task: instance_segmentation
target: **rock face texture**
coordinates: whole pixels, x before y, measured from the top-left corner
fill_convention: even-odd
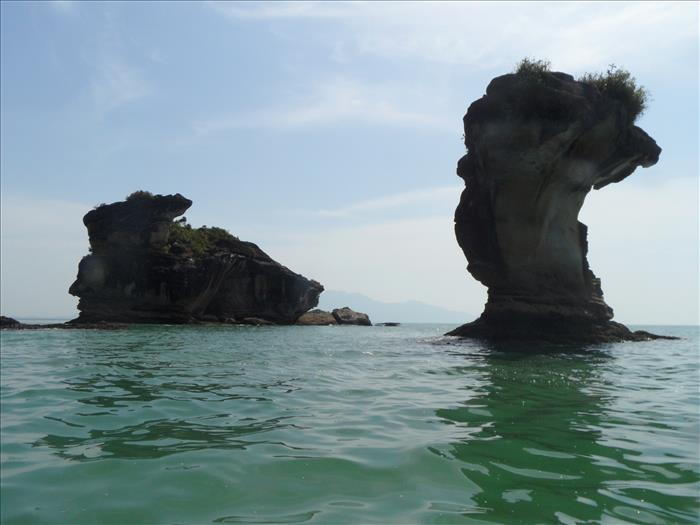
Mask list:
[[[455,215],[455,231],[458,242],[468,261],[468,271],[488,288],[488,300],[480,319],[451,331],[449,335],[508,340],[538,340],[588,342],[649,338],[651,334],[631,332],[621,324],[612,322],[613,311],[604,301],[600,281],[588,266],[587,226],[578,221],[578,215],[588,192],[622,180],[640,166],[647,167],[657,163],[661,150],[654,140],[633,123],[634,118],[623,103],[600,92],[597,88],[563,73],[543,72],[535,78],[520,74],[508,74],[492,80],[484,96],[471,104],[464,118],[465,145],[469,152],[458,161],[457,174],[466,182]]]
[[[298,318],[296,324],[301,325],[317,326],[320,325],[334,325],[338,324],[334,316],[329,312],[319,309],[314,309],[304,314]]]
[[[332,314],[339,325],[349,325],[372,326],[372,324],[367,314],[354,311],[348,307],[346,307],[332,310]]]
[[[348,307],[343,307],[329,312],[319,309],[312,310],[299,317],[296,324],[301,325],[346,325],[373,326],[367,314],[354,311]]]
[[[83,221],[88,230],[91,254],[80,260],[77,278],[68,291],[79,298],[80,315],[73,323],[87,323],[103,321],[146,323],[183,323],[201,320],[231,322],[248,318],[279,324],[293,323],[302,314],[317,304],[323,285],[293,272],[273,260],[253,243],[241,241],[219,228],[193,229],[182,222],[172,222],[192,205],[192,201],[179,194],[141,197],[98,207],[85,215]]]

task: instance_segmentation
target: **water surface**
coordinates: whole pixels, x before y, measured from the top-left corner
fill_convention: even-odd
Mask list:
[[[683,336],[684,340],[611,344],[575,348],[524,348],[498,347],[441,337],[452,325],[406,325],[398,327],[240,327],[138,326],[122,331],[61,330],[2,332],[2,487],[1,523],[165,523],[697,523],[699,515],[698,327],[643,327],[651,331]]]

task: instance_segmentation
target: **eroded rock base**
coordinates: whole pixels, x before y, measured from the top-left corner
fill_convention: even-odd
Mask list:
[[[515,318],[493,318],[482,314],[480,318],[470,323],[465,324],[444,335],[503,342],[511,341],[541,343],[575,344],[586,343],[603,343],[627,341],[641,341],[657,339],[679,339],[675,337],[657,335],[644,331],[632,331],[622,324],[612,321],[582,321],[566,319],[523,317]]]

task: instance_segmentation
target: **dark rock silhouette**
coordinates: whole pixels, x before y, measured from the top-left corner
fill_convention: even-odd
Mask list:
[[[612,322],[613,311],[604,301],[600,281],[588,266],[587,226],[578,221],[579,211],[588,192],[622,180],[640,166],[647,167],[657,163],[661,150],[653,139],[633,123],[635,116],[625,104],[588,83],[577,81],[568,74],[545,71],[535,75],[509,74],[492,79],[484,96],[471,104],[464,118],[465,144],[469,152],[458,161],[457,174],[466,182],[455,215],[455,235],[469,263],[467,269],[475,278],[488,287],[488,300],[479,319],[456,329],[447,335],[506,340],[545,340],[561,342],[590,342],[647,339],[653,334],[631,331],[619,323]]]
[[[319,309],[314,309],[305,313],[297,319],[296,324],[301,325],[315,326],[324,325],[334,325],[338,324],[332,313]]]
[[[348,307],[343,307],[330,312],[319,309],[315,309],[308,312],[303,315],[297,320],[297,324],[302,325],[348,325],[373,326],[367,314],[354,311]]]
[[[332,312],[333,317],[335,318],[338,324],[345,325],[352,325],[371,326],[372,324],[367,314],[353,311],[353,310],[346,306],[346,307],[335,309]]]
[[[0,316],[0,328],[19,328],[22,323],[21,323],[13,318],[4,316]]]
[[[94,329],[113,330],[127,328],[124,324],[100,322],[98,323],[88,323],[74,324],[70,322],[64,323],[38,324],[32,324],[22,323],[10,317],[0,316],[0,329],[6,330],[26,330],[49,329]]]
[[[205,228],[193,229],[183,222],[172,222],[191,206],[193,202],[180,195],[153,195],[143,193],[129,196],[126,201],[101,206],[86,214],[83,221],[88,230],[91,252],[79,262],[78,276],[68,292],[80,298],[78,306],[80,314],[75,323],[106,321],[143,323],[180,323],[203,321],[292,324],[299,316],[316,305],[324,286],[295,273],[274,261],[253,243],[241,241],[220,228]]]

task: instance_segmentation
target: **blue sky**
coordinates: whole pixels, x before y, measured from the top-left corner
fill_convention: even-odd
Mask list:
[[[97,203],[118,201],[135,189],[184,194],[196,203],[186,216],[195,225],[218,225],[247,240],[254,241],[280,262],[334,289],[361,293],[382,301],[420,300],[455,310],[480,312],[486,291],[465,272],[466,262],[453,237],[451,218],[462,183],[454,174],[456,162],[463,153],[461,119],[470,102],[481,96],[491,78],[510,71],[522,56],[549,58],[553,68],[575,74],[604,70],[611,62],[628,68],[654,97],[640,124],[663,148],[660,164],[590,196],[581,217],[590,227],[591,263],[619,320],[627,322],[695,323],[698,318],[698,4],[693,2],[535,3],[372,3],[1,2],[1,69],[2,310],[4,315],[74,315],[76,300],[66,294],[88,242],[80,217]]]

